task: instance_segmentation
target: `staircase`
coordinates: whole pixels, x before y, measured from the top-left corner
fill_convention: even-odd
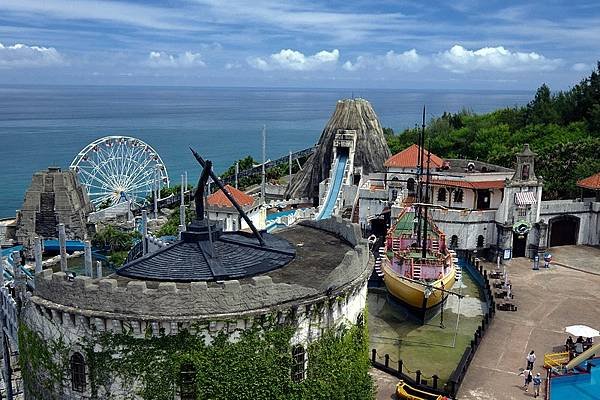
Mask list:
[[[458,263],[458,258],[457,260],[456,252],[453,250],[449,250],[449,254],[450,253],[452,257],[452,261],[456,272],[455,275],[455,281],[461,281],[462,279],[462,269]]]
[[[408,207],[412,205],[416,200],[416,197],[413,195],[409,195],[404,198],[402,203],[404,207]]]
[[[359,207],[358,200],[353,210],[353,212],[351,218],[352,223],[358,223],[359,221]]]
[[[384,274],[382,270],[381,265],[383,257],[385,257],[385,249],[383,245],[379,249],[379,253],[375,261],[374,269],[378,277],[379,277],[383,279],[384,278]]]
[[[439,252],[439,242],[438,240],[434,240],[433,239],[431,248],[433,252]]]
[[[35,214],[35,232],[42,237],[57,237],[57,225],[58,223],[55,212],[55,194],[52,192],[42,192],[40,195],[40,211]]]
[[[400,239],[399,237],[397,238],[393,238],[392,241],[392,251],[394,251],[395,252],[400,250]]]
[[[413,270],[412,278],[416,280],[421,279],[421,266],[419,265],[413,265],[412,271]]]

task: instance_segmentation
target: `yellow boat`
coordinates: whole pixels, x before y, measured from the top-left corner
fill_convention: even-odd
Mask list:
[[[398,399],[413,400],[445,400],[448,398],[441,395],[435,394],[417,389],[412,387],[401,380],[396,387],[396,395]]]
[[[446,246],[444,234],[431,222],[427,223],[428,228],[425,237],[425,257],[423,257],[422,242],[415,228],[415,211],[411,208],[405,208],[389,230],[386,238],[384,255],[381,266],[384,277],[384,282],[390,295],[419,317],[423,322],[435,315],[447,297],[456,280],[456,274],[455,259]]]

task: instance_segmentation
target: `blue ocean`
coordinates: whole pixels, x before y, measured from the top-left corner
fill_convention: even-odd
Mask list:
[[[261,134],[263,123],[267,130],[267,157],[272,159],[314,145],[334,109],[337,99],[361,96],[371,102],[383,126],[399,131],[420,123],[422,106],[426,105],[428,119],[444,112],[457,112],[464,108],[479,113],[487,112],[498,108],[526,104],[534,94],[528,91],[404,90],[291,89],[243,88],[54,86],[0,86],[0,150],[1,176],[0,217],[11,217],[20,206],[33,173],[52,165],[67,168],[79,151],[95,139],[109,135],[134,136],[146,142],[156,149],[165,163],[172,181],[177,184],[183,171],[189,171],[195,177],[198,167],[187,147],[192,146],[203,156],[213,161],[216,172],[221,172],[237,159],[250,155],[261,159]]]

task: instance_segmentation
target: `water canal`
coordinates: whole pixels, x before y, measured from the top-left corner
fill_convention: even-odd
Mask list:
[[[385,290],[368,292],[368,318],[371,348],[376,349],[380,358],[389,353],[391,366],[397,368],[399,358],[403,361],[403,371],[412,376],[417,369],[422,371],[424,379],[429,379],[435,374],[440,377],[441,382],[445,382],[456,367],[479,324],[486,308],[484,298],[479,286],[467,272],[466,268],[463,268],[462,282],[457,282],[452,290],[463,295],[462,300],[455,296],[450,296],[445,304],[443,314],[443,325],[441,324],[442,312],[422,326],[404,314],[402,310],[388,299]]]

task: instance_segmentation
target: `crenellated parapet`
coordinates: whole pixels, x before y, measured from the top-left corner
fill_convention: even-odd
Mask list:
[[[71,308],[76,313],[124,318],[133,316],[148,319],[192,319],[214,318],[231,315],[249,315],[262,313],[266,310],[281,309],[320,301],[324,297],[336,296],[364,282],[368,277],[372,268],[367,247],[355,225],[332,220],[310,221],[303,223],[337,235],[350,243],[358,243],[343,254],[336,267],[331,269],[327,274],[319,278],[319,285],[309,287],[294,283],[274,282],[270,276],[262,275],[240,280],[229,280],[221,282],[194,282],[184,283],[132,280],[121,277],[98,279],[82,276],[71,279],[64,273],[45,270],[35,276],[36,289],[31,301],[50,307],[58,306]]]
[[[158,282],[105,278],[99,280],[80,275],[71,280],[67,279],[66,273],[45,270],[36,276],[36,288],[34,302],[39,298],[53,303],[78,309],[90,313],[132,315],[153,318],[183,318],[247,313],[260,310],[318,294],[317,290],[294,284],[279,283],[275,284],[269,276],[261,276],[251,278],[249,283],[242,283],[236,279],[219,283],[195,282],[188,283]]]

